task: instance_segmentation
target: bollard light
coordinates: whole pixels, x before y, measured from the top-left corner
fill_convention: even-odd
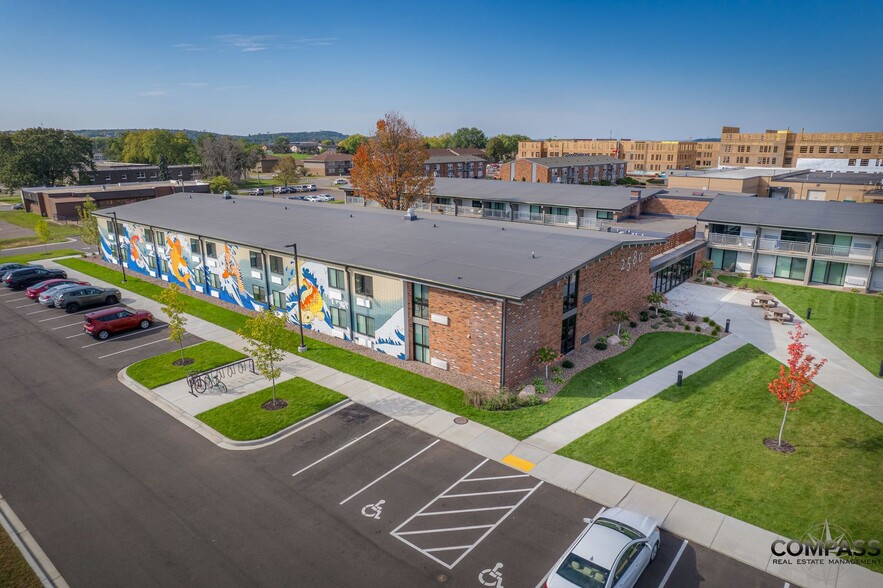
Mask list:
[[[677,386],[682,386],[683,375],[683,371],[682,370],[678,370],[677,375]]]
[[[812,310],[810,306],[807,310],[806,317],[807,321],[808,320],[811,318],[811,314]]]
[[[883,360],[881,360],[880,366],[878,374],[879,377],[883,378]]]
[[[730,331],[730,319],[726,319],[725,328],[725,333],[729,333]]]

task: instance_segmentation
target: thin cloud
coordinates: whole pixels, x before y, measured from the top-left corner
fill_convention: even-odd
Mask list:
[[[324,38],[309,38],[297,39],[293,41],[299,45],[312,46],[327,46],[332,45],[336,41],[336,37],[328,37]]]
[[[157,90],[152,90],[139,93],[140,96],[151,97],[159,97],[166,96],[167,92],[164,90],[155,89]]]
[[[172,45],[173,48],[178,49],[184,51],[205,51],[209,48],[199,46],[189,43],[181,43],[179,44]]]
[[[209,84],[205,82],[183,82],[179,84],[181,86],[193,88],[207,87]]]
[[[253,52],[266,50],[268,47],[268,43],[275,37],[266,35],[250,35],[228,34],[226,35],[218,35],[214,37],[223,44],[238,49],[243,52]]]

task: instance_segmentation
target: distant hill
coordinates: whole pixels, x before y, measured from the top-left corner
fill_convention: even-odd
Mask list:
[[[318,131],[284,132],[276,133],[263,133],[245,136],[237,135],[229,135],[238,138],[242,138],[250,142],[271,144],[278,136],[286,136],[291,142],[308,141],[322,142],[322,140],[329,139],[336,143],[346,138],[348,135],[333,131]],[[140,129],[80,129],[72,132],[89,138],[104,137],[114,138],[125,132]],[[186,129],[165,129],[175,133],[181,131],[194,140],[199,136],[205,134],[219,135],[223,133],[215,133],[207,131],[198,131]]]

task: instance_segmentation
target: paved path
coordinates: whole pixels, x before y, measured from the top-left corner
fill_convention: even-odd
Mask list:
[[[723,325],[727,319],[731,319],[731,333],[744,341],[753,345],[783,363],[787,361],[787,347],[790,342],[788,334],[792,327],[763,319],[762,309],[750,307],[753,292],[734,289],[726,289],[687,282],[668,292],[669,308],[681,312],[689,310],[701,316],[708,316]],[[795,319],[802,323],[809,336],[806,340],[810,352],[819,357],[827,358],[828,362],[814,380],[829,392],[877,420],[883,423],[883,379],[877,378],[825,337],[808,322]]]

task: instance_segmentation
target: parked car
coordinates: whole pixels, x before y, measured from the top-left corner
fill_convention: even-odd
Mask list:
[[[302,198],[305,200],[311,202],[320,202],[320,199],[318,195],[309,195]]]
[[[37,301],[41,304],[51,307],[55,307],[55,297],[61,290],[78,287],[81,284],[62,284],[51,287],[38,295]]]
[[[23,204],[21,203],[17,203],[12,206],[13,211],[14,210],[22,210],[23,208]]]
[[[309,191],[315,191],[317,190],[317,186],[314,184],[308,184],[307,187]]]
[[[14,270],[8,273],[4,279],[4,285],[15,290],[20,290],[37,283],[49,279],[58,278],[62,279],[68,277],[64,270],[46,269],[39,267],[29,267]]]
[[[320,194],[315,195],[319,198],[319,201],[326,202],[334,201],[335,197],[330,194],[324,193]]]
[[[263,196],[265,193],[263,188],[253,188],[249,190],[248,195],[255,196]]]
[[[657,521],[644,515],[619,508],[613,508],[605,511],[595,520],[585,519],[589,524],[563,557],[557,562],[545,584],[546,588],[570,588],[574,586],[596,588],[632,588],[648,564],[656,557],[660,541],[660,534]]]
[[[291,200],[303,200],[306,198],[303,196],[289,196],[288,199]]]
[[[289,190],[291,194],[292,193],[296,193],[304,191],[303,190],[301,186],[297,185],[293,186],[291,186]]]
[[[344,185],[348,183],[348,180],[344,178],[336,178],[330,183],[333,185]]]
[[[154,317],[150,312],[143,310],[132,310],[120,307],[112,307],[88,313],[84,315],[83,331],[98,339],[103,340],[107,339],[110,335],[115,333],[139,328],[143,330],[148,328],[154,323]]]
[[[43,267],[37,264],[10,263],[0,264],[0,280],[4,280],[7,274],[14,270],[31,267]]]
[[[87,282],[74,280],[65,278],[63,279],[50,279],[33,285],[27,288],[26,292],[26,296],[31,299],[37,301],[40,295],[51,288],[66,285],[91,285]]]
[[[96,306],[105,304],[110,305],[117,304],[121,298],[121,294],[119,290],[114,288],[102,288],[94,286],[80,286],[73,288],[60,290],[55,297],[55,306],[59,308],[63,308],[66,312],[71,313],[78,311],[81,307]]]

